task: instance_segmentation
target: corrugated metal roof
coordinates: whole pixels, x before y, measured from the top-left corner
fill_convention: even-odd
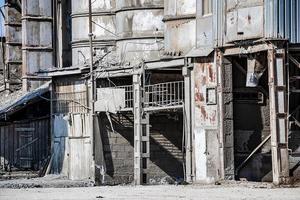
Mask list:
[[[38,88],[21,96],[11,103],[0,109],[0,118],[3,118],[4,116],[12,113],[20,108],[25,106],[28,102],[38,97],[42,98],[41,96],[47,92],[48,92],[50,87],[51,81],[49,81]]]

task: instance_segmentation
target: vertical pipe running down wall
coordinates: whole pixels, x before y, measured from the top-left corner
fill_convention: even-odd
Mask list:
[[[92,4],[91,0],[89,0],[89,32],[88,37],[89,35],[89,41],[90,61],[89,66],[90,64],[90,85],[91,83],[90,92],[90,124],[91,134],[92,148],[92,152],[93,164],[95,160],[95,148],[94,137],[95,139],[94,130],[94,118],[95,110],[94,106],[95,98],[95,93],[94,91],[95,89],[93,69],[93,40],[92,21]],[[95,177],[95,176],[96,175],[92,176]]]

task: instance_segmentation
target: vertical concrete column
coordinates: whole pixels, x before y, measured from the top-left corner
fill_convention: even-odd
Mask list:
[[[220,174],[221,179],[232,180],[234,179],[234,149],[233,112],[233,90],[232,79],[233,81],[232,72],[232,64],[229,60],[225,58],[221,52],[218,52],[217,57],[218,88],[219,120],[219,131],[220,163],[221,167]]]
[[[273,183],[277,185],[287,183],[289,179],[289,171],[288,148],[287,106],[286,70],[285,59],[285,49],[279,49],[275,50],[273,49],[268,51],[269,88],[270,112],[271,139],[272,163]]]
[[[185,140],[185,153],[186,151],[185,160],[185,178],[187,182],[191,183],[193,180],[193,176],[192,155],[192,128],[191,111],[192,113],[191,104],[192,100],[193,100],[191,96],[191,71],[186,65],[183,69],[184,82],[185,94],[184,115],[183,114],[184,120],[184,124],[185,130],[184,128]]]
[[[224,112],[223,89],[224,85],[223,82],[224,78],[222,60],[223,56],[221,52],[217,50],[216,57],[217,77],[217,90],[218,106],[219,116],[218,114],[219,122],[219,149],[220,157],[219,155],[220,161],[220,179],[225,179],[225,170],[224,166],[225,161],[224,156],[224,122],[223,124],[224,116]]]
[[[133,110],[134,116],[134,181],[135,185],[141,185],[142,183],[142,151],[141,147],[142,137],[142,101],[141,80],[141,76],[140,74],[137,70],[133,76],[133,82],[134,102],[134,106]]]

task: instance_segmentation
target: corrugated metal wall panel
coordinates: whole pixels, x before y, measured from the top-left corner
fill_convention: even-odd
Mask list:
[[[265,2],[265,10],[264,8],[265,14],[265,37],[270,38],[277,38],[288,39],[292,43],[300,43],[300,13],[299,15],[300,9],[300,2],[297,0],[270,0]]]
[[[32,129],[32,141],[36,139],[38,140],[29,145],[32,150],[32,156],[33,162],[30,164],[34,170],[38,170],[41,166],[42,162],[46,159],[49,154],[49,148],[50,126],[50,118],[41,118],[43,119],[34,120],[30,122],[15,122],[11,124],[0,125],[0,171],[4,171],[9,169],[6,167],[14,167],[14,169],[20,169],[20,155],[17,150],[17,149],[25,145],[21,144],[20,133],[24,134],[24,130],[28,129]],[[25,150],[20,150],[23,152]]]

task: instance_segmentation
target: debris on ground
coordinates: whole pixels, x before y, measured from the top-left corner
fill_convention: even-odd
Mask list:
[[[44,177],[25,179],[27,178],[20,179],[8,180],[0,181],[0,188],[10,188],[14,189],[27,188],[60,188],[81,187],[90,187],[94,186],[94,182],[90,180],[86,180],[78,181],[69,180],[65,177],[58,175],[48,175]]]

